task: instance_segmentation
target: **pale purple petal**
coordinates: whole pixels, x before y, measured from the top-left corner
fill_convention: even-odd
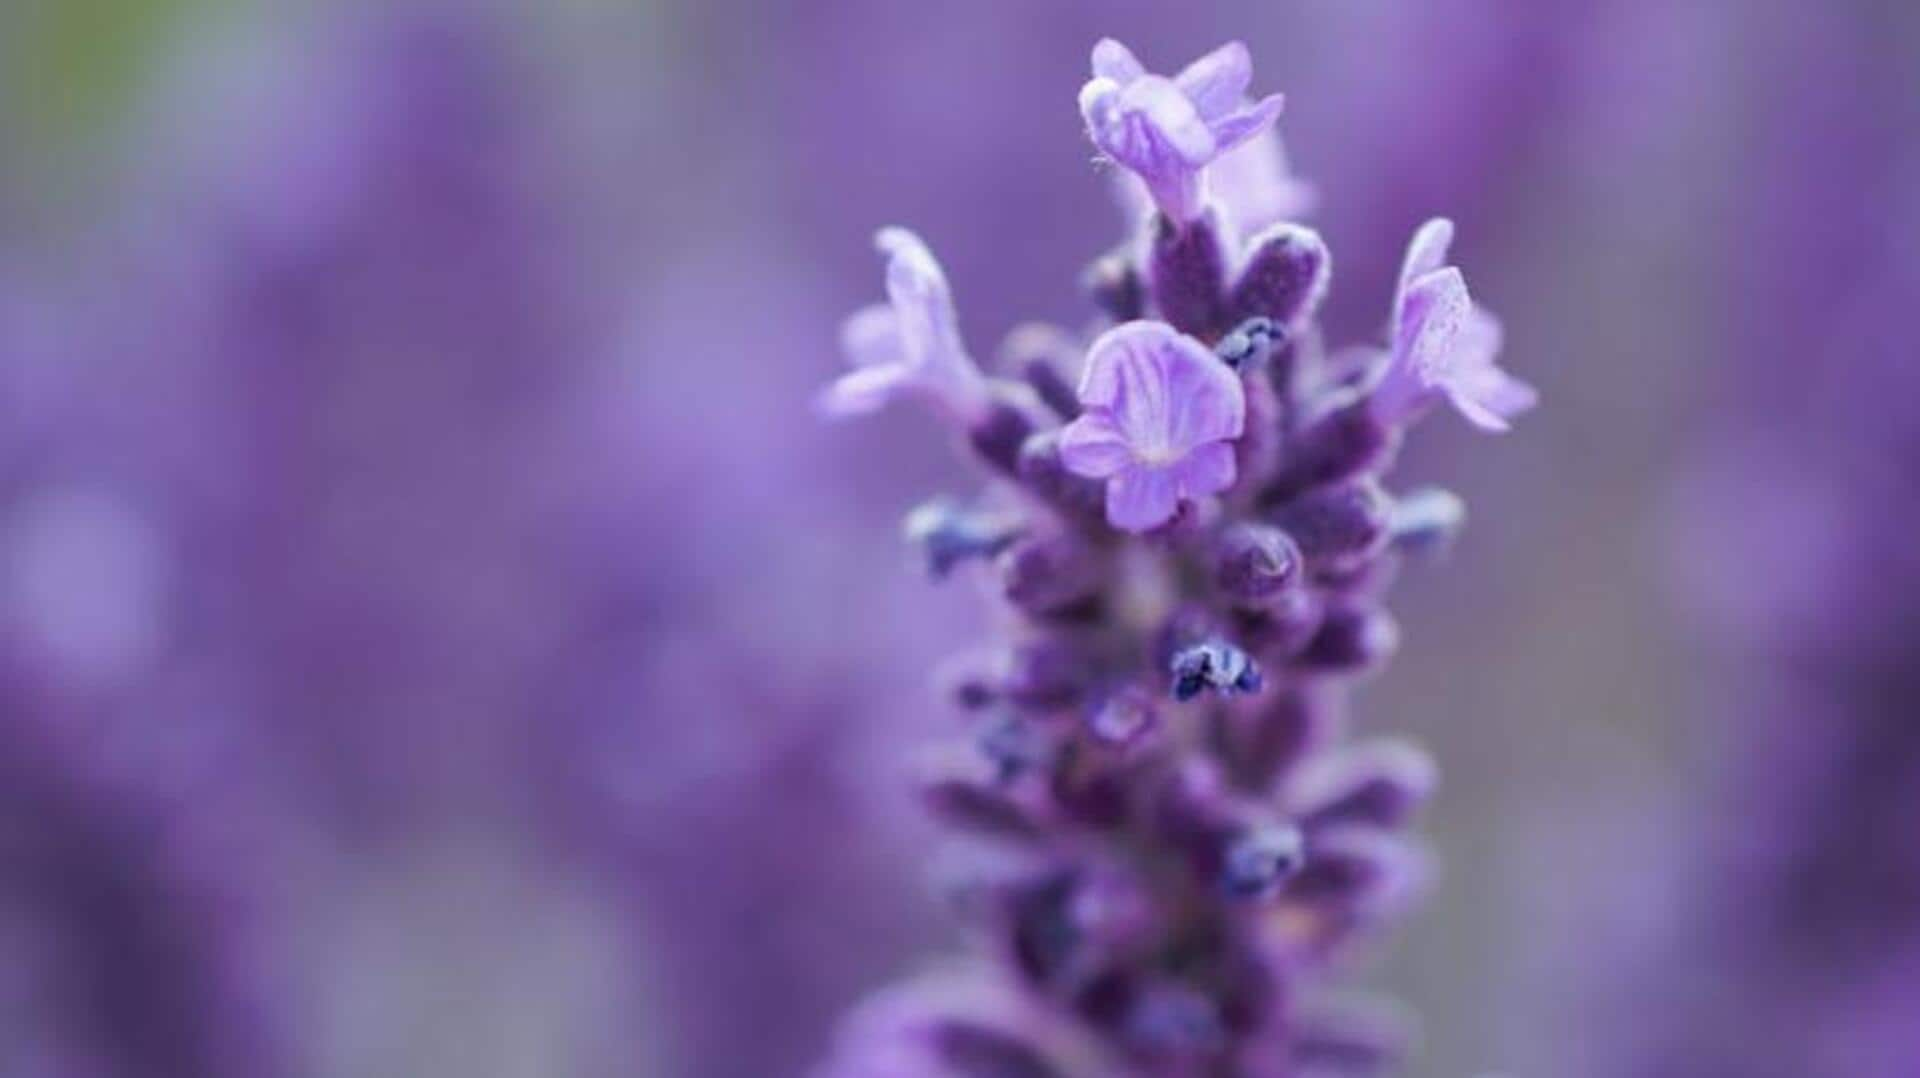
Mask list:
[[[1097,78],[1108,79],[1123,86],[1147,74],[1144,66],[1126,46],[1114,39],[1106,38],[1098,42],[1093,49],[1091,59],[1091,72]]]
[[[1089,478],[1106,480],[1132,464],[1133,452],[1124,435],[1108,412],[1086,412],[1064,427],[1059,442],[1059,452],[1062,463],[1070,472]]]
[[[855,367],[864,367],[900,364],[905,362],[906,354],[901,337],[898,318],[890,304],[874,304],[857,311],[844,322],[841,337],[843,353]]]
[[[1250,54],[1242,42],[1232,41],[1190,64],[1175,77],[1174,81],[1202,116],[1210,120],[1223,116],[1241,105],[1251,81],[1252,69]]]
[[[1215,442],[1198,448],[1174,467],[1180,494],[1190,498],[1200,498],[1219,493],[1231,487],[1235,480],[1237,471],[1233,446],[1227,442]]]
[[[1447,396],[1450,403],[1468,420],[1483,429],[1503,433],[1511,428],[1511,419],[1536,406],[1539,398],[1538,392],[1529,384],[1496,367],[1489,367],[1469,372],[1448,387]]]
[[[1392,325],[1401,325],[1407,293],[1415,281],[1445,266],[1454,232],[1454,224],[1446,218],[1433,218],[1424,223],[1415,233],[1406,252],[1398,279],[1394,303],[1391,309]]]
[[[1167,441],[1176,452],[1184,452],[1215,442],[1239,438],[1245,429],[1245,390],[1240,378],[1203,345],[1190,337],[1176,336],[1171,351],[1162,354],[1162,369],[1172,407],[1168,420]]]
[[[1424,385],[1431,387],[1446,383],[1459,365],[1461,332],[1469,320],[1473,307],[1463,276],[1457,268],[1447,267],[1414,280],[1405,295],[1397,347],[1404,356],[1403,360]]]
[[[1530,386],[1500,369],[1495,363],[1502,336],[1500,324],[1489,312],[1474,306],[1459,269],[1448,266],[1413,279],[1401,299],[1391,364],[1374,395],[1375,412],[1396,423],[1410,417],[1442,395],[1474,425],[1493,431],[1506,431],[1512,418],[1537,404],[1537,394]],[[1444,257],[1446,228],[1423,228],[1427,243],[1416,245],[1428,257]]]
[[[951,291],[943,271],[920,237],[905,228],[892,227],[879,230],[875,238],[876,247],[887,255],[886,288],[898,320],[898,330],[908,362],[950,367],[966,360],[959,339]]]
[[[1178,478],[1171,468],[1133,465],[1120,472],[1109,481],[1107,488],[1106,513],[1109,522],[1116,528],[1135,533],[1147,531],[1164,523],[1173,517],[1178,507]]]
[[[1209,191],[1241,236],[1250,236],[1282,221],[1298,220],[1311,212],[1318,197],[1312,185],[1293,176],[1281,138],[1273,128],[1268,129],[1220,156],[1209,169]],[[1136,198],[1144,198],[1136,183],[1133,193]]]
[[[1217,153],[1226,151],[1244,143],[1272,127],[1284,109],[1284,95],[1273,94],[1247,107],[1233,111],[1209,123],[1209,129],[1214,141]]]
[[[1082,406],[1109,412],[1139,458],[1165,463],[1204,443],[1239,437],[1244,426],[1245,398],[1240,379],[1199,342],[1160,322],[1136,321],[1109,330],[1092,345],[1080,389]]]
[[[835,418],[844,418],[873,413],[892,401],[902,392],[915,384],[912,369],[900,364],[882,364],[873,366],[863,366],[847,372],[828,386],[816,399],[816,406],[822,414]]]
[[[1206,165],[1217,152],[1216,140],[1198,110],[1171,80],[1147,74],[1129,84],[1121,91],[1116,114],[1117,121],[1106,133],[1111,145],[1102,144],[1102,148],[1122,163],[1140,172],[1158,172],[1181,165],[1191,169]]]

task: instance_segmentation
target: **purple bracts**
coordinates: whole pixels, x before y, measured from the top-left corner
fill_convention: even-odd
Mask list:
[[[1315,318],[1331,272],[1325,244],[1305,226],[1261,219],[1258,234],[1240,234],[1259,193],[1234,190],[1235,207],[1208,203],[1203,172],[1223,150],[1268,131],[1280,101],[1244,102],[1251,67],[1244,47],[1230,44],[1170,80],[1147,74],[1122,45],[1102,41],[1081,104],[1097,146],[1141,178],[1158,206],[1127,255],[1106,257],[1087,279],[1109,321],[1083,336],[1024,326],[1002,351],[1009,378],[980,372],[959,345],[945,277],[924,246],[901,229],[882,231],[892,305],[856,314],[846,343],[858,368],[827,392],[831,414],[863,413],[908,388],[955,426],[995,480],[977,506],[946,498],[914,511],[908,529],[936,576],[978,571],[1004,600],[1003,634],[956,682],[955,702],[973,717],[971,738],[940,750],[922,768],[924,803],[957,838],[941,877],[957,913],[976,930],[977,955],[879,996],[847,1024],[822,1076],[1279,1076],[1374,1071],[1394,1058],[1399,1024],[1326,990],[1355,939],[1404,907],[1429,878],[1428,856],[1409,826],[1436,782],[1433,764],[1408,742],[1342,738],[1347,681],[1379,666],[1398,644],[1398,628],[1380,603],[1398,561],[1443,547],[1465,517],[1460,500],[1433,488],[1396,498],[1382,482],[1405,429],[1444,398],[1479,426],[1498,430],[1533,403],[1532,391],[1494,366],[1497,325],[1468,298],[1459,270],[1445,264],[1451,224],[1434,221],[1415,237],[1384,348],[1333,361],[1321,351]]]

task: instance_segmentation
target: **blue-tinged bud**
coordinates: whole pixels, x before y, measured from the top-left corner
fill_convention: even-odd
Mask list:
[[[1012,713],[1004,713],[988,718],[976,732],[976,743],[983,756],[994,766],[996,777],[1003,781],[1022,774],[1042,770],[1051,765],[1059,749],[1058,739],[1034,722]]]
[[[1234,900],[1255,902],[1269,899],[1278,894],[1283,884],[1302,868],[1306,857],[1305,840],[1299,828],[1285,825],[1257,825],[1230,837],[1222,854],[1219,881],[1222,892]]]
[[[951,498],[939,497],[917,506],[905,518],[903,529],[907,541],[923,551],[929,573],[937,579],[945,578],[956,567],[967,560],[992,558],[1008,547],[1025,530],[1025,523],[1017,514],[971,509]]]
[[[1261,369],[1273,352],[1285,345],[1289,337],[1286,327],[1265,316],[1256,316],[1245,320],[1220,338],[1215,345],[1215,352],[1223,363],[1239,373],[1245,374]]]
[[[1174,654],[1169,667],[1173,695],[1176,700],[1187,701],[1209,689],[1225,696],[1249,694],[1259,691],[1263,684],[1263,679],[1254,661],[1236,646],[1217,640],[1210,640],[1181,649]]]
[[[1392,547],[1417,558],[1443,555],[1465,525],[1467,513],[1465,502],[1453,492],[1437,487],[1425,487],[1400,496],[1393,509],[1389,527]]]

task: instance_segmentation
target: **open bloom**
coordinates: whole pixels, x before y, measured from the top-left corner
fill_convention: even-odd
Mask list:
[[[1104,39],[1092,50],[1092,78],[1080,92],[1079,105],[1093,142],[1103,153],[1139,177],[1155,203],[1170,219],[1182,223],[1193,220],[1201,210],[1203,170],[1229,151],[1269,129],[1281,111],[1283,98],[1276,94],[1249,104],[1246,94],[1251,78],[1251,60],[1245,45],[1234,41],[1195,61],[1171,79],[1148,73],[1131,51],[1115,40]]]
[[[1131,532],[1144,532],[1172,518],[1182,498],[1195,499],[1222,491],[1233,483],[1236,473],[1232,444],[1243,432],[1246,399],[1239,377],[1200,342],[1158,322],[1135,321],[1110,329],[1092,344],[1079,392],[1084,412],[1061,433],[1061,461],[1072,473],[1106,481],[1106,516],[1113,526]]]
[[[872,413],[903,395],[918,396],[960,421],[979,416],[987,404],[986,380],[966,351],[959,335],[952,295],[945,274],[923,241],[908,229],[892,227],[877,232],[875,246],[887,256],[886,285],[889,301],[864,308],[851,315],[842,329],[842,346],[854,368],[826,388],[817,401],[826,414],[839,417]]]
[[[1503,338],[1500,323],[1491,313],[1473,304],[1460,270],[1445,263],[1453,234],[1452,221],[1437,217],[1422,226],[1411,241],[1401,272],[1391,317],[1391,345],[1385,370],[1371,400],[1376,417],[1388,424],[1405,422],[1442,397],[1478,428],[1493,431],[1507,431],[1513,418],[1537,404],[1538,394],[1531,386],[1500,369],[1495,362]]]

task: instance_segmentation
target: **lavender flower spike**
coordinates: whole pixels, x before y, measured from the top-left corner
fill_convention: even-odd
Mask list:
[[[1371,399],[1375,416],[1388,426],[1406,423],[1443,397],[1472,424],[1495,433],[1508,430],[1512,419],[1536,405],[1539,396],[1531,386],[1499,368],[1495,361],[1503,339],[1500,324],[1490,312],[1473,304],[1460,270],[1445,263],[1453,234],[1453,222],[1440,217],[1427,222],[1415,234],[1404,261],[1392,310],[1392,342],[1385,371]]]
[[[1107,481],[1106,518],[1116,528],[1137,533],[1155,528],[1173,517],[1181,499],[1197,499],[1228,489],[1237,474],[1231,441],[1242,435],[1245,419],[1245,394],[1240,378],[1206,346],[1163,323],[1137,320],[1109,330],[1092,345],[1079,392],[1083,413],[1063,431],[1060,447],[1063,464],[1078,476]]]
[[[1283,98],[1276,94],[1250,104],[1245,97],[1252,73],[1249,53],[1242,42],[1230,42],[1189,65],[1173,78],[1150,74],[1130,50],[1114,39],[1104,39],[1095,46],[1091,60],[1093,78],[1080,90],[1079,106],[1093,142],[1105,155],[1141,178],[1159,209],[1171,220],[1182,225],[1198,217],[1204,200],[1203,171],[1222,155],[1269,129],[1282,110]]]
[[[1162,212],[1133,222],[1141,263],[1106,254],[1089,280],[1103,315],[1073,392],[1048,379],[1050,407],[1029,409],[982,375],[995,423],[973,431],[968,444],[989,468],[979,511],[916,513],[913,532],[936,558],[976,558],[994,585],[995,639],[952,694],[972,727],[920,784],[924,802],[955,840],[947,896],[975,930],[976,957],[921,988],[886,993],[852,1020],[818,1078],[1092,1078],[1250,1078],[1378,1070],[1399,1040],[1384,1024],[1344,1018],[1322,998],[1349,947],[1405,906],[1429,875],[1412,816],[1434,785],[1430,761],[1397,741],[1342,747],[1347,680],[1381,667],[1399,638],[1383,599],[1397,562],[1452,533],[1464,514],[1456,499],[1415,494],[1402,505],[1385,484],[1406,425],[1442,395],[1503,422],[1525,390],[1492,367],[1493,343],[1462,330],[1485,327],[1445,259],[1446,225],[1423,229],[1395,310],[1396,337],[1371,394],[1356,393],[1346,368],[1310,342],[1333,262],[1318,235],[1285,223],[1245,236],[1235,209],[1292,197],[1279,174],[1200,209],[1202,170],[1227,148],[1267,129],[1279,100],[1243,107],[1249,64],[1240,45],[1223,48],[1172,80],[1147,75],[1123,46],[1102,41],[1082,103],[1097,141],[1145,180]]]
[[[989,395],[985,380],[960,339],[950,286],[940,265],[919,236],[904,228],[888,227],[876,233],[875,246],[887,257],[886,286],[890,302],[862,308],[849,318],[842,329],[842,346],[854,368],[830,385],[817,400],[821,409],[830,416],[841,417],[873,413],[904,394],[922,397],[953,419],[971,427],[988,409]]]

